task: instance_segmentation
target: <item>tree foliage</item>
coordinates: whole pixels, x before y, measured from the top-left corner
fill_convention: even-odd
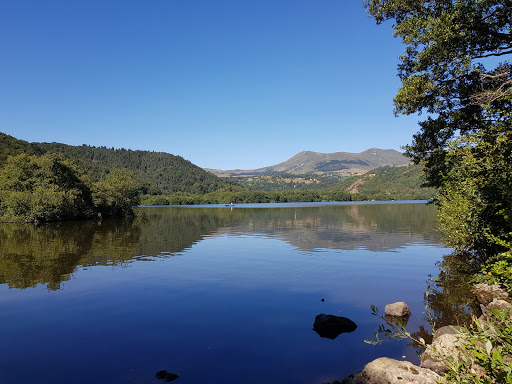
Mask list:
[[[427,113],[428,117],[419,123],[420,127],[406,153],[416,162],[425,164],[427,184],[441,188],[439,197],[441,212],[440,218],[446,232],[448,245],[458,248],[492,254],[498,246],[497,238],[507,237],[512,228],[510,220],[511,204],[511,170],[510,166],[512,93],[512,66],[507,55],[512,54],[512,0],[473,0],[469,1],[451,0],[429,1],[389,0],[366,0],[365,4],[370,14],[380,23],[389,19],[394,19],[395,36],[401,38],[406,47],[397,70],[403,84],[395,98],[395,114]]]
[[[59,155],[30,156],[26,154],[9,157],[0,172],[0,211],[3,211],[2,221],[48,221],[89,217],[93,211],[92,195],[89,187],[72,164]]]
[[[93,182],[85,176],[68,160],[59,154],[35,155],[22,154],[15,156],[10,156],[0,170],[0,221],[9,222],[42,222],[91,218],[98,213],[105,217],[122,217],[131,214],[134,206],[138,205],[140,198],[140,182],[131,176],[130,171],[114,169],[97,182]]]
[[[78,146],[73,146],[57,143],[37,143],[38,148],[47,153],[60,153],[74,161],[78,167],[91,177],[94,181],[98,181],[107,173],[114,169],[128,169],[132,175],[145,185],[144,192],[155,195],[165,193],[195,193],[202,194],[211,192],[221,189],[243,189],[235,184],[206,171],[181,157],[162,152],[154,152],[138,150],[120,149],[101,147],[95,147],[86,145]]]
[[[487,69],[483,64],[486,58],[504,56],[512,53],[511,23],[512,19],[512,0],[475,0],[469,1],[451,0],[429,1],[389,0],[366,0],[365,4],[370,14],[380,23],[389,19],[394,19],[395,36],[401,38],[406,47],[397,70],[403,85],[395,97],[395,114],[429,113],[428,118],[420,123],[420,130],[414,137],[413,143],[407,148],[407,153],[417,162],[426,161],[429,182],[439,186],[451,164],[446,164],[445,158],[449,141],[459,133],[464,135],[491,131],[497,119],[504,118],[502,111],[510,111],[512,79],[510,63],[504,62]]]
[[[93,185],[93,200],[96,208],[102,216],[111,217],[123,217],[132,213],[132,208],[140,203],[140,184],[126,169],[115,169],[104,177],[104,179],[98,182]]]
[[[41,154],[40,149],[35,145],[31,143],[21,140],[17,139],[12,136],[0,132],[0,167],[4,164],[8,157],[25,153],[29,155],[37,154]]]

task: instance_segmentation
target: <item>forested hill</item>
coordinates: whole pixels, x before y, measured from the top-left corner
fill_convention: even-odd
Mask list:
[[[206,171],[181,157],[166,153],[137,150],[117,149],[84,145],[80,146],[74,146],[57,143],[30,143],[13,137],[0,132],[0,167],[8,156],[22,153],[33,154],[58,153],[73,161],[78,167],[95,181],[99,180],[109,171],[113,169],[128,169],[140,181],[146,185],[147,193],[153,194],[182,192],[200,194],[216,191],[220,189],[241,189],[236,184],[218,177]]]
[[[96,147],[84,145],[80,146],[73,146],[57,143],[36,143],[45,152],[60,153],[73,160],[78,167],[95,179],[110,169],[121,168],[131,170],[135,177],[142,182],[148,184],[149,188],[158,188],[151,193],[167,193],[184,192],[201,194],[215,191],[221,188],[228,188],[234,185],[206,171],[181,157],[162,152],[154,152],[138,150],[117,149],[102,147]]]
[[[8,156],[21,154],[24,153],[31,155],[40,154],[41,150],[35,145],[29,142],[17,139],[9,135],[0,132],[0,167],[5,162]]]

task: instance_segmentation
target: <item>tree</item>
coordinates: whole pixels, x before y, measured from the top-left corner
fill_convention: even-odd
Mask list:
[[[412,143],[406,147],[406,152],[416,163],[424,163],[428,185],[442,188],[439,197],[442,223],[449,234],[447,244],[462,249],[491,253],[496,251],[496,244],[504,243],[498,239],[507,238],[512,230],[511,214],[512,210],[511,160],[512,66],[509,61],[498,62],[512,53],[512,0],[446,0],[426,1],[394,0],[367,0],[363,2],[378,24],[393,18],[396,37],[400,37],[406,47],[397,70],[403,84],[394,100],[396,114],[428,113],[427,118],[420,122],[420,130],[413,137]]]
[[[108,173],[102,181],[95,183],[93,187],[93,197],[94,203],[99,212],[106,217],[120,217],[130,215],[133,211],[133,207],[139,204],[140,200],[140,191],[141,185],[131,174],[128,170],[122,169],[115,169]]]
[[[49,221],[90,217],[93,212],[93,206],[91,192],[87,184],[74,166],[60,155],[49,155],[39,156],[23,154],[16,156],[12,156],[8,158],[3,168],[0,169],[0,211],[4,212],[0,217],[1,221],[21,221],[25,222],[40,221]]]
[[[379,24],[388,19],[395,19],[395,36],[401,38],[406,47],[398,68],[402,86],[395,98],[395,114],[408,114],[428,112],[430,116],[420,124],[421,129],[414,137],[412,145],[407,148],[407,152],[417,162],[426,161],[428,165],[428,175],[430,183],[439,184],[442,180],[446,150],[449,141],[458,133],[467,134],[489,129],[494,122],[488,111],[498,112],[504,108],[510,110],[512,79],[510,63],[497,64],[493,69],[487,70],[482,63],[485,58],[505,56],[512,53],[512,38],[511,34],[512,0],[474,0],[470,1],[450,0],[428,1],[392,0],[367,0],[364,5]]]

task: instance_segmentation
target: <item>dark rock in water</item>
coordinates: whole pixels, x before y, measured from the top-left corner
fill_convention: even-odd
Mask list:
[[[157,377],[156,378],[165,382],[171,382],[179,378],[179,376],[173,373],[171,373],[165,370],[158,371],[155,376]]]
[[[342,333],[349,333],[355,331],[357,325],[351,320],[347,318],[332,315],[320,314],[316,316],[315,321],[313,326],[313,330],[318,333],[321,337],[325,338],[334,339]]]

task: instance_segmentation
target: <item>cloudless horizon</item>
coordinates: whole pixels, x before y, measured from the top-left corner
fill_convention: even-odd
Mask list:
[[[418,116],[393,117],[393,98],[400,84],[396,67],[403,48],[400,40],[393,38],[391,22],[378,26],[367,14],[360,0],[273,0],[219,1],[193,0],[110,1],[19,0],[0,3],[1,60],[0,65],[0,131],[29,142],[59,142],[71,145],[88,145],[167,152],[184,158],[201,167],[220,169],[252,169],[277,164],[304,150],[319,152],[360,152],[370,148],[397,149],[411,142],[412,135],[418,130]]]

